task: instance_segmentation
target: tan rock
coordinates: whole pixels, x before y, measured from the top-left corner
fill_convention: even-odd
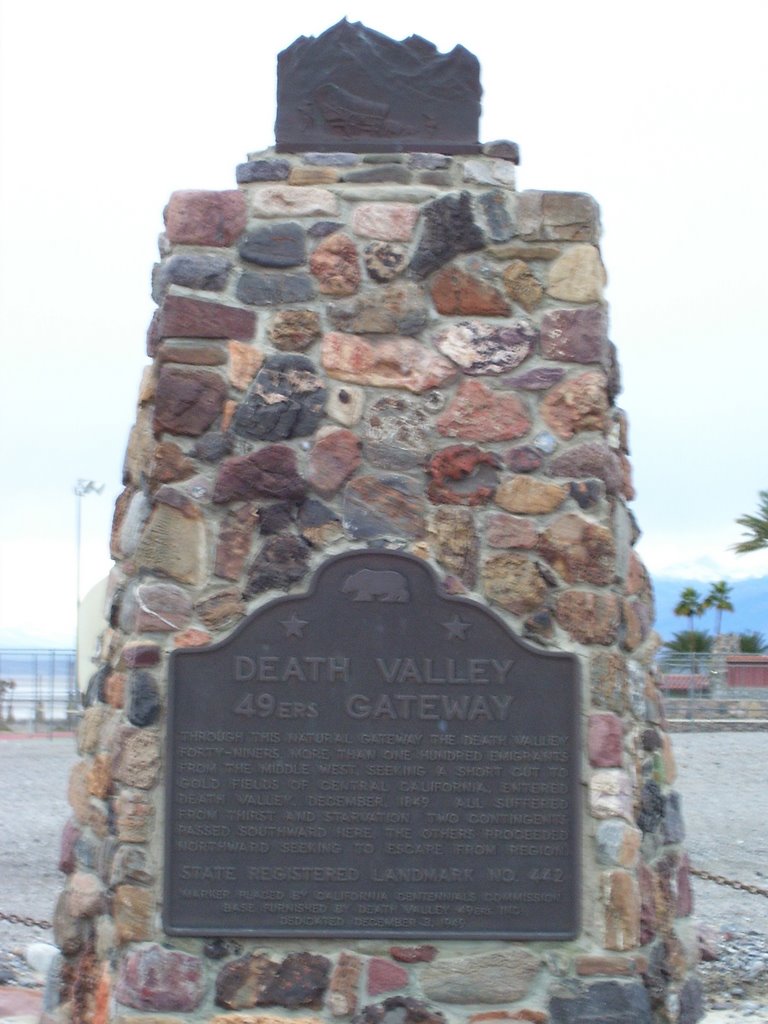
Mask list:
[[[288,184],[294,186],[320,185],[336,183],[340,178],[340,173],[338,169],[333,167],[320,167],[293,167],[290,172],[288,179]]]
[[[372,341],[357,335],[330,332],[324,336],[321,356],[323,366],[330,376],[353,383],[374,386],[403,388],[416,393],[440,386],[456,375],[457,369],[447,360],[410,338],[395,337]]]
[[[97,754],[90,765],[88,773],[88,790],[90,794],[104,801],[111,791],[112,783],[111,756],[107,754]]]
[[[620,817],[634,826],[632,783],[627,772],[620,769],[601,769],[593,772],[589,787],[590,801],[590,811],[593,817],[601,819]]]
[[[574,639],[581,643],[588,644],[594,643],[608,646],[616,641],[620,619],[619,604],[615,595],[609,593],[599,594],[587,591],[570,590],[558,595],[555,606],[555,616],[560,625],[564,627]]]
[[[113,775],[116,780],[140,789],[150,789],[157,780],[160,767],[160,752],[158,735],[154,730],[147,728],[142,729],[125,726],[116,735],[113,765]]]
[[[640,933],[640,897],[637,882],[629,873],[619,870],[604,873],[601,881],[602,895],[605,906],[605,933],[604,944],[606,949],[621,951],[635,948],[639,945]]]
[[[534,274],[527,263],[520,259],[515,259],[504,271],[502,277],[505,289],[510,298],[530,314],[540,303],[543,295],[543,287]]]
[[[281,351],[299,352],[305,350],[321,337],[321,331],[319,315],[314,311],[306,309],[284,309],[276,313],[270,322],[269,333],[272,344]]]
[[[356,246],[350,238],[341,232],[336,232],[322,240],[310,257],[310,270],[317,280],[319,291],[324,294],[338,296],[353,295],[360,285],[361,274]]]
[[[482,573],[483,584],[488,598],[517,615],[524,615],[538,608],[546,596],[547,586],[535,563],[524,556],[511,553],[504,553],[492,556],[484,563]]]
[[[148,524],[142,535],[134,556],[135,565],[141,569],[152,570],[181,582],[199,585],[203,580],[206,561],[205,528],[202,521],[188,518],[182,513],[166,505],[159,505],[153,510]]]
[[[290,1016],[289,1018],[275,1014],[253,1013],[229,1013],[213,1016],[206,1024],[286,1024],[286,1020],[290,1020],[291,1024],[325,1024],[320,1018],[308,1016]],[[147,1024],[147,1018],[142,1016],[141,1020],[142,1024]],[[174,1018],[174,1024],[178,1024],[178,1018]],[[150,1018],[148,1024],[155,1024]]]
[[[603,289],[607,280],[598,249],[593,246],[579,244],[569,249],[553,263],[550,269],[547,291],[550,296],[561,300],[579,303],[599,302],[603,301]]]
[[[229,380],[231,385],[239,390],[246,390],[261,367],[264,360],[264,353],[252,345],[239,341],[233,340],[228,342],[229,360]]]
[[[516,476],[502,482],[497,489],[495,497],[496,503],[509,512],[520,514],[545,514],[553,511],[561,505],[568,495],[568,488],[563,485],[549,483],[525,476]]]
[[[140,487],[141,473],[149,463],[155,445],[152,410],[148,408],[140,408],[137,413],[136,421],[130,432],[124,460],[123,476],[126,481]]]
[[[599,955],[583,955],[575,957],[574,964],[577,975],[588,977],[592,976],[625,977],[638,975],[638,965],[634,958]]]
[[[360,977],[363,969],[363,962],[362,958],[352,953],[342,951],[331,976],[326,998],[326,1004],[332,1015],[336,1017],[350,1016],[356,1012],[358,1003],[358,989]]]
[[[69,884],[67,892],[67,909],[73,918],[87,918],[95,916],[101,908],[104,894],[104,888],[99,878],[95,875],[80,871],[70,876]]]
[[[383,241],[410,241],[419,215],[418,207],[410,203],[368,203],[362,202],[355,208],[352,219],[352,228],[355,234]]]
[[[524,948],[512,948],[447,959],[438,959],[421,967],[421,979],[424,995],[427,999],[451,1004],[492,1003],[513,1002],[525,997],[541,967],[540,958]]]
[[[486,251],[488,255],[498,260],[514,260],[518,259],[526,261],[551,261],[560,256],[563,250],[561,246],[530,243],[507,243],[487,247]]]
[[[112,902],[112,907],[115,924],[115,936],[118,944],[150,940],[154,934],[153,923],[155,907],[155,897],[150,889],[132,885],[124,884],[116,886]]]
[[[610,530],[574,514],[568,514],[559,517],[546,528],[539,540],[538,549],[563,579],[569,582],[584,582],[599,585],[608,585],[614,580],[616,557],[615,544]]]
[[[343,385],[331,385],[328,389],[325,410],[326,414],[340,424],[347,427],[355,425],[361,418],[365,403],[365,393],[362,388]]]
[[[115,801],[115,822],[117,837],[121,842],[132,843],[139,843],[147,841],[150,836],[153,814],[153,809],[147,798],[146,794],[127,791],[122,791]]]
[[[68,801],[74,813],[76,820],[81,824],[86,825],[90,823],[91,814],[90,795],[88,785],[88,763],[84,761],[79,761],[71,769],[68,786]]]
[[[467,509],[459,508],[441,508],[434,513],[431,526],[435,556],[448,572],[456,575],[470,588],[474,586],[477,576],[478,539],[475,528],[475,515]]]
[[[335,195],[329,191],[320,187],[281,185],[268,185],[254,189],[251,193],[251,209],[254,216],[269,217],[335,216],[339,211],[339,202]]]
[[[590,371],[567,379],[550,390],[541,403],[540,410],[545,421],[556,434],[564,439],[569,439],[579,432],[593,430],[603,432],[607,429],[609,406],[607,390],[607,381],[603,373],[596,371]]]

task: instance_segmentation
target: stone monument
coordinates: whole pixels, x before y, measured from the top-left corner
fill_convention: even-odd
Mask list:
[[[651,587],[636,553],[626,419],[615,403],[620,384],[604,301],[598,208],[587,194],[515,190],[516,145],[476,141],[480,90],[476,59],[459,47],[447,56],[417,36],[400,43],[344,21],[315,40],[301,38],[279,57],[277,149],[248,156],[231,191],[178,191],[169,198],[152,285],[157,307],[114,519],[108,617],[100,667],[88,688],[61,856],[66,882],[54,915],[62,960],[47,992],[45,1021],[243,1024],[433,1024],[498,1021],[694,1024],[701,1012],[689,874],[673,759],[654,678]]]

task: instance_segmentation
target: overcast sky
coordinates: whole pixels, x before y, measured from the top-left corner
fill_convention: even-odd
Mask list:
[[[768,432],[764,238],[768,235],[768,65],[764,51],[768,6],[761,0],[733,0],[727,5],[684,0],[635,4],[563,0],[476,8],[483,16],[471,21],[467,5],[356,2],[344,5],[136,0],[130,4],[4,0],[0,27],[2,88],[0,278],[2,362],[2,563],[0,567],[0,644],[71,644],[75,599],[75,480],[82,477],[106,483],[104,494],[83,498],[83,590],[107,572],[109,523],[142,368],[145,331],[153,310],[148,288],[164,204],[176,188],[233,188],[235,164],[273,143],[276,54],[300,35],[317,35],[345,15],[398,39],[417,32],[446,52],[460,41],[480,58],[484,91],[481,140],[508,138],[521,144],[519,187],[590,191],[602,206],[613,338],[619,347],[638,498],[633,507],[645,535],[639,549],[653,573],[706,581],[768,574],[768,555],[735,556],[727,549],[740,538],[735,517],[756,507],[758,490],[768,487],[764,448]]]

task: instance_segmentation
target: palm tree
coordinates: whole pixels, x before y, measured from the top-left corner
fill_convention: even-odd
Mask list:
[[[746,632],[739,634],[739,649],[740,653],[751,654],[761,654],[768,650],[768,642],[762,633],[756,632]]]
[[[688,618],[691,660],[692,671],[696,673],[697,667],[695,647],[693,641],[695,631],[695,619],[703,614],[705,606],[701,596],[694,587],[686,587],[681,593],[678,603],[673,610],[675,615]]]
[[[702,604],[704,609],[714,608],[716,615],[716,635],[719,636],[721,632],[721,625],[723,612],[734,612],[734,607],[730,599],[733,588],[723,580],[710,585],[710,589]]]
[[[763,549],[768,547],[768,490],[759,491],[759,506],[757,515],[745,515],[737,518],[736,523],[746,531],[746,538],[732,547],[738,553],[748,553]]]

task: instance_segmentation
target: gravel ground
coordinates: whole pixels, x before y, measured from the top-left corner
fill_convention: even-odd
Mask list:
[[[677,733],[673,738],[688,836],[686,845],[695,866],[768,889],[765,827],[768,820],[768,733]],[[61,883],[57,865],[60,831],[68,815],[66,790],[69,768],[77,757],[72,739],[0,739],[0,837],[0,912],[50,920]],[[719,954],[719,959],[702,966],[712,1021],[764,1023],[768,1021],[768,899],[694,878],[695,916]],[[51,932],[0,921],[0,980],[31,983],[34,977],[22,968],[19,957],[31,941],[53,941]]]

